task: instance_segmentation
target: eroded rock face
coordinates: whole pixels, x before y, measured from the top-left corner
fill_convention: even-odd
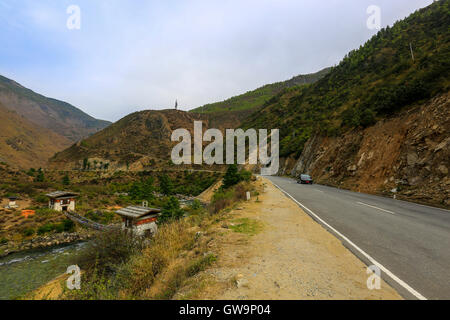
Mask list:
[[[304,173],[310,173],[317,182],[351,189],[356,191],[392,195],[391,190],[397,190],[398,197],[425,203],[447,207],[450,203],[449,171],[450,161],[450,92],[436,97],[425,103],[417,106],[387,120],[380,121],[372,127],[361,130],[350,131],[339,137],[333,138],[314,136],[308,142],[301,156],[290,170],[291,174],[295,176]]]

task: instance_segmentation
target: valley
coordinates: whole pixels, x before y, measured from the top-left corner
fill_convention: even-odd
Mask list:
[[[187,110],[169,109],[160,108],[133,112],[113,123],[95,118],[69,103],[44,96],[0,75],[0,280],[8,284],[0,290],[0,299],[133,300],[210,299],[356,299],[379,300],[448,298],[448,274],[443,267],[449,260],[446,244],[449,238],[448,217],[450,199],[450,1],[437,1],[390,26],[382,28],[365,43],[350,52],[335,66],[261,87],[226,100]],[[266,149],[259,138],[258,155],[279,149],[279,159],[254,164],[249,155],[251,137],[225,139],[229,129],[245,132],[277,132]],[[64,291],[64,266],[70,263],[80,266],[83,273],[83,290]],[[372,290],[366,281],[370,264],[382,268],[382,290]],[[204,164],[196,152],[219,141],[224,140],[220,148],[210,149],[210,162]],[[103,227],[93,230],[74,220],[75,214]],[[315,183],[304,187],[294,181],[302,174],[309,174]],[[224,158],[228,141],[243,142],[232,155]],[[142,235],[135,232],[137,226],[154,223],[155,229]],[[173,134],[176,129],[183,129],[188,142],[182,146]],[[263,171],[279,164],[279,170],[271,177],[258,176]],[[173,157],[172,151],[182,151],[187,161]],[[66,191],[62,199],[55,199],[50,193]],[[205,136],[209,129],[218,129],[214,138]],[[46,263],[53,269],[44,273]],[[73,201],[75,209],[67,209]]]

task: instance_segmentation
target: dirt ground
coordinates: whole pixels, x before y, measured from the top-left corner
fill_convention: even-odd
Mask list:
[[[367,299],[374,300],[385,299],[389,300],[402,299],[397,292],[382,280],[381,290],[369,290],[367,286],[367,267],[347,249],[343,246],[341,242],[306,214],[292,201],[283,194],[267,179],[259,178],[257,183],[260,189],[264,189],[258,197],[258,201],[252,200],[243,204],[228,214],[228,218],[217,231],[219,235],[211,245],[211,250],[217,253],[218,259],[215,266],[196,277],[197,294],[193,294],[195,298],[216,299],[274,300],[281,299],[293,300],[302,299]],[[251,226],[247,228],[236,228],[242,220]],[[179,298],[189,298],[193,295],[180,293]]]
[[[18,205],[18,209],[17,207],[16,210],[22,210],[30,206],[32,201],[28,199],[24,200],[18,200],[16,201],[16,205]],[[9,199],[7,198],[0,198],[0,209],[4,209],[9,203]]]

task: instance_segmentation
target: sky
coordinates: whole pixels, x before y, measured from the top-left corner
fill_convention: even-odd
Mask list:
[[[270,83],[289,79],[296,75],[310,73],[338,64],[349,51],[357,48],[373,36],[378,30],[368,28],[367,21],[374,13],[366,10],[373,4],[380,8],[381,26],[391,25],[418,9],[429,5],[433,0],[186,0],[135,1],[118,0],[0,0],[0,73],[43,95],[68,102],[97,118],[115,121],[130,113],[141,110],[173,108],[177,98],[180,109],[189,110],[206,104],[223,100]],[[74,16],[66,11],[73,4],[80,9],[80,29],[69,29],[66,21]]]

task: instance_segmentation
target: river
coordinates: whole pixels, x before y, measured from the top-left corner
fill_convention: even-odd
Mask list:
[[[15,253],[0,259],[0,300],[18,299],[22,297],[26,294],[36,289],[60,275],[66,272],[68,266],[72,265],[77,255],[87,243],[77,243],[68,245],[38,250]]]

